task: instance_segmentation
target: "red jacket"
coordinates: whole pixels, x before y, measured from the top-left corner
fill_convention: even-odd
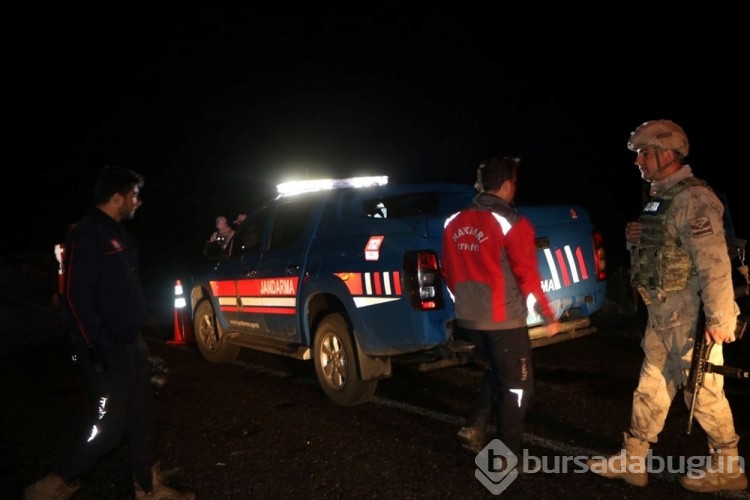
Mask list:
[[[458,326],[478,330],[498,330],[525,327],[528,313],[527,300],[531,295],[536,301],[535,309],[551,323],[555,319],[547,298],[542,289],[538,266],[534,230],[529,220],[500,198],[488,193],[481,193],[475,197],[471,205],[446,219],[442,245],[442,273],[455,304],[455,313]]]

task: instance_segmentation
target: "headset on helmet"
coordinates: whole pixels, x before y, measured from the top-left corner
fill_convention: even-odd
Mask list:
[[[669,120],[652,120],[643,123],[632,132],[627,145],[628,149],[635,151],[645,148],[653,148],[676,151],[683,157],[687,157],[689,150],[689,145],[687,137],[683,129],[675,123]]]

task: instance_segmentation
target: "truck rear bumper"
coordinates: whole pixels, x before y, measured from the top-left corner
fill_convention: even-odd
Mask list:
[[[535,348],[543,346],[566,341],[596,333],[597,328],[591,324],[591,319],[587,317],[577,319],[560,323],[561,331],[557,334],[551,337],[547,337],[545,329],[542,325],[529,328],[529,335],[532,348]]]

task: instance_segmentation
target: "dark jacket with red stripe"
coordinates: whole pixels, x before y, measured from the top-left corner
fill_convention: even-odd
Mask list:
[[[104,348],[115,343],[126,343],[135,341],[147,319],[147,300],[140,281],[138,250],[132,237],[125,227],[100,210],[94,209],[78,223],[66,238],[66,286],[65,301],[61,304],[64,324],[72,332],[78,332],[82,340]]]
[[[488,193],[480,193],[468,207],[446,219],[442,245],[442,272],[455,303],[455,313],[458,326],[478,330],[496,330],[518,328],[526,325],[527,315],[527,298],[532,295],[536,301],[535,308],[550,322],[555,320],[547,298],[541,288],[541,280],[538,267],[534,230],[529,220],[500,198]]]

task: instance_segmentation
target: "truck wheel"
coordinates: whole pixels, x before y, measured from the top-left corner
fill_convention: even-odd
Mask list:
[[[233,361],[238,357],[240,346],[234,345],[223,341],[224,332],[217,319],[210,301],[204,300],[199,303],[196,309],[194,320],[194,330],[196,342],[203,357],[208,361],[212,363],[224,363]]]
[[[335,403],[344,406],[350,406],[368,401],[374,394],[378,384],[377,380],[362,380],[358,377],[355,351],[348,324],[340,313],[327,315],[320,323],[315,334],[313,359],[318,380],[326,396]]]

